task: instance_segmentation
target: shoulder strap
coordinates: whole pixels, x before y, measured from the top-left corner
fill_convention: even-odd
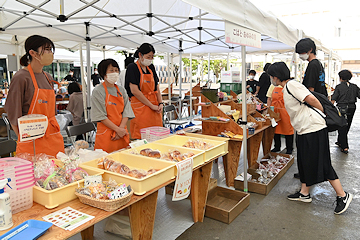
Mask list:
[[[325,117],[317,110],[311,105],[304,101],[305,102],[302,102],[293,95],[289,90],[287,84],[285,86],[288,93],[294,98],[299,101],[300,104],[303,104],[312,109],[325,119]]]

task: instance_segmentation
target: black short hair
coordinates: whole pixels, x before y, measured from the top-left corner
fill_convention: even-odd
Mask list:
[[[124,61],[125,69],[130,63],[134,63],[135,58],[131,56],[127,57],[126,58]]]
[[[266,63],[263,69],[263,71],[267,72],[268,69],[271,65],[271,63]]]
[[[139,58],[139,53],[143,54],[142,55],[146,54],[150,52],[153,52],[155,55],[155,50],[153,46],[151,44],[147,43],[143,43],[136,51],[134,54],[135,59],[136,58]]]
[[[53,42],[48,38],[43,36],[37,35],[33,35],[29,37],[28,37],[25,42],[25,55],[22,56],[20,60],[20,64],[23,66],[27,66],[32,60],[32,57],[29,52],[31,50],[33,50],[37,52],[39,47],[43,47],[41,54],[44,52],[44,48],[48,48],[47,47],[51,48],[52,51],[55,52],[55,47]]]
[[[316,56],[316,46],[314,42],[314,41],[309,38],[303,38],[305,39],[301,39],[296,45],[295,48],[295,52],[299,54],[306,53],[312,49],[311,53],[315,54]]]
[[[290,71],[286,64],[283,62],[275,62],[277,63],[273,63],[269,68],[267,72],[270,76],[275,77],[276,77],[282,82],[288,80],[290,77]]]
[[[343,70],[342,70],[338,73],[339,77],[343,80],[348,81],[352,78],[352,74],[351,71],[350,71],[346,69],[345,69]]]
[[[102,79],[104,79],[104,77],[105,77],[108,66],[111,65],[114,67],[118,68],[119,72],[120,70],[118,63],[113,59],[108,58],[110,59],[105,59],[101,61],[98,65],[98,72]]]
[[[250,70],[248,74],[250,74],[248,75],[252,74],[256,75],[256,71],[254,70]]]
[[[81,92],[79,84],[75,82],[73,82],[69,84],[68,88],[68,92],[70,95],[74,92]]]

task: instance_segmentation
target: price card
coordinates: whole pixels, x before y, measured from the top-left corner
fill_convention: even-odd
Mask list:
[[[121,186],[115,189],[115,190],[108,194],[109,199],[116,199],[127,195],[128,193],[129,195],[128,187],[127,189],[126,184],[122,184]]]
[[[20,142],[38,139],[44,136],[47,129],[48,124],[48,120],[47,116],[39,114],[29,114],[31,115],[26,115],[19,118],[18,119],[18,125],[20,140]]]
[[[185,199],[189,196],[191,188],[192,173],[193,167],[193,158],[189,158],[187,159],[182,161],[176,164],[177,170],[177,175],[175,183],[172,201],[178,201],[184,199]]]
[[[84,187],[86,187],[93,184],[98,184],[102,183],[102,176],[100,175],[95,175],[91,176],[85,176],[84,181]]]
[[[131,148],[135,148],[146,144],[148,143],[146,139],[141,139],[143,140],[138,140],[134,141],[129,144]]]

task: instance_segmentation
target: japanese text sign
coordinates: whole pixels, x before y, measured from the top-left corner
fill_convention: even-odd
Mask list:
[[[48,120],[47,116],[39,114],[29,114],[31,115],[26,115],[19,118],[18,119],[18,125],[20,140],[20,142],[37,139],[42,137],[44,136],[47,129],[48,124]]]
[[[172,201],[176,201],[180,200],[185,199],[189,196],[191,188],[192,173],[193,167],[193,158],[188,158],[176,164],[177,170],[177,175],[175,183]]]
[[[241,45],[258,48],[261,48],[261,34],[257,32],[226,21],[225,24],[225,42],[228,43],[236,44]]]

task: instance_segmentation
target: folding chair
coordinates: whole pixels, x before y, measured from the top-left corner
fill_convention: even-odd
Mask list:
[[[176,120],[171,120],[171,114],[172,112],[176,112],[176,110],[175,106],[171,104],[171,105],[164,106],[163,111],[164,112],[163,119],[164,127],[167,127],[168,124],[172,132],[174,132],[174,128],[173,130],[172,125],[178,126],[176,125],[182,125],[187,123],[186,121]]]
[[[67,126],[66,131],[68,136],[71,140],[71,141],[74,146],[75,142],[74,139],[71,137],[75,136],[80,135],[87,133],[96,132],[96,128],[94,124],[91,122],[87,122],[89,123],[85,123],[74,126]],[[87,142],[92,143],[91,138],[92,140],[92,134],[89,135]]]
[[[15,152],[16,150],[16,145],[17,145],[16,141],[12,140],[4,140],[6,141],[1,141],[0,144],[0,157],[1,155],[10,154],[10,156],[12,156],[12,152]]]

